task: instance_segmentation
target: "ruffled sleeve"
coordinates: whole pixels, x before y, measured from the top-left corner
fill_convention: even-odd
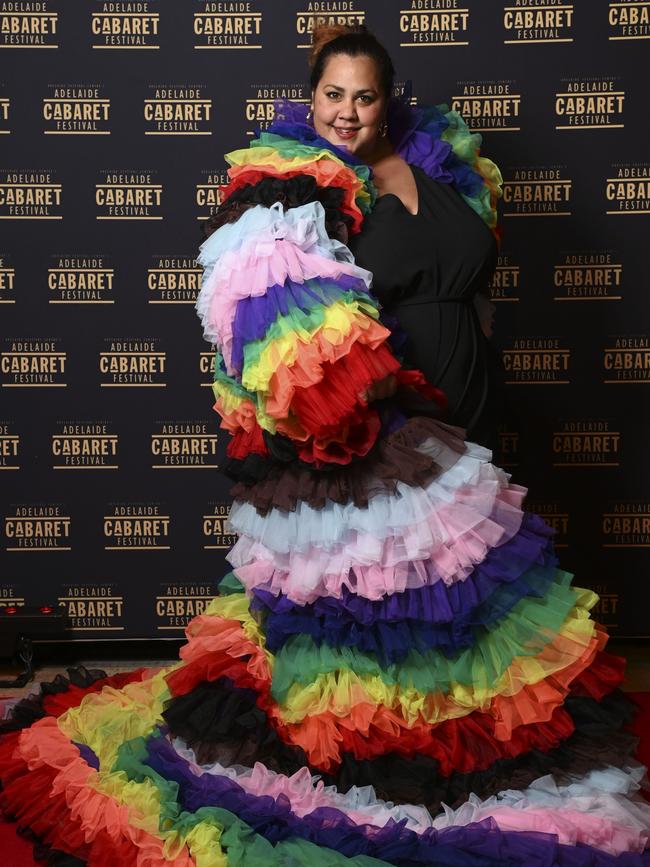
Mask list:
[[[362,396],[369,387],[400,368],[386,343],[390,332],[380,323],[377,302],[369,293],[371,274],[355,265],[349,249],[326,233],[324,208],[318,201],[285,210],[280,201],[267,208],[259,204],[244,212],[237,222],[220,227],[202,246],[198,260],[206,270],[196,308],[203,323],[205,337],[219,348],[213,386],[223,426],[240,439],[228,452],[239,454],[254,442],[263,455],[262,434],[282,435],[292,441],[299,459],[313,464],[348,463],[354,455],[363,455],[373,446],[380,429],[379,417]]]

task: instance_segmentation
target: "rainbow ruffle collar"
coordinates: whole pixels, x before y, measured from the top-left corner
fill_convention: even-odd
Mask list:
[[[453,184],[463,198],[493,231],[497,227],[496,201],[501,195],[502,176],[495,163],[480,155],[481,137],[479,133],[472,133],[459,113],[449,109],[447,105],[415,107],[400,99],[392,98],[388,112],[389,135],[397,153],[410,164],[418,166],[430,177],[440,182]],[[376,192],[372,183],[372,170],[352,154],[319,136],[307,121],[308,105],[288,100],[278,100],[276,104],[275,120],[268,129],[251,142],[250,148],[265,147],[277,148],[285,158],[291,159],[296,147],[304,154],[309,150],[315,158],[328,157],[349,166],[364,183],[368,196],[360,207],[363,213],[374,204]]]

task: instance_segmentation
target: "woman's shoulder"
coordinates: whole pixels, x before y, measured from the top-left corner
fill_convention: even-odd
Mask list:
[[[460,114],[445,104],[425,106],[413,106],[402,100],[392,100],[389,110],[389,126],[391,139],[397,153],[412,166],[416,166],[430,177],[439,181],[453,184],[466,201],[479,215],[491,229],[496,230],[497,222],[497,200],[502,194],[501,188],[502,180],[501,173],[494,162],[481,154],[482,136],[471,131]]]

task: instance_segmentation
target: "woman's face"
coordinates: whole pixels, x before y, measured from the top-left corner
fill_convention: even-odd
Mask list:
[[[379,136],[379,128],[386,115],[386,100],[382,90],[377,66],[371,58],[366,56],[351,57],[345,54],[336,54],[329,59],[324,69],[323,74],[313,94],[313,124],[317,133],[336,146],[343,147],[361,158],[370,156],[376,148]]]

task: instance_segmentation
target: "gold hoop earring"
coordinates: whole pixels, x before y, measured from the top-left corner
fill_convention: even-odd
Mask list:
[[[386,120],[383,120],[379,127],[379,135],[382,137],[386,137],[388,132],[388,125]]]

